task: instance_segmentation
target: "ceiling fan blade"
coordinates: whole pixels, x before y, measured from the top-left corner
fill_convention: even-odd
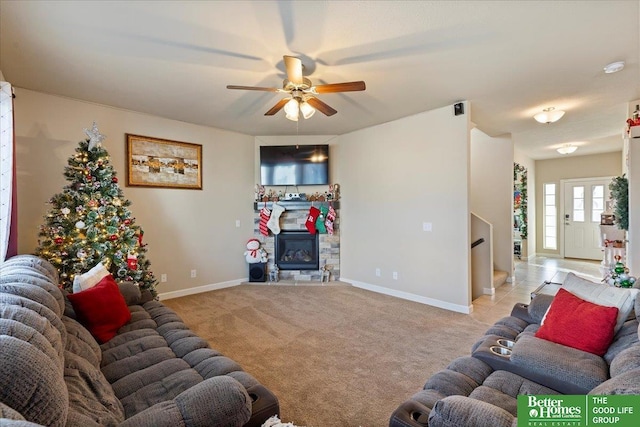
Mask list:
[[[245,86],[231,85],[227,85],[226,88],[229,89],[250,90],[261,91],[276,92],[280,89],[276,88],[263,87],[251,86]]]
[[[299,85],[303,84],[302,65],[301,59],[296,57],[288,56],[283,56],[287,74],[287,78],[292,84]]]
[[[327,116],[331,116],[337,113],[337,110],[334,109],[319,99],[314,97],[311,97],[307,99],[307,103],[313,107]]]
[[[265,113],[265,116],[270,116],[274,115],[282,109],[287,103],[292,98],[284,98],[277,103],[269,110]]]
[[[355,81],[353,82],[349,82],[332,84],[316,85],[315,89],[317,93],[333,93],[340,92],[359,91],[363,91],[367,88],[364,81]]]

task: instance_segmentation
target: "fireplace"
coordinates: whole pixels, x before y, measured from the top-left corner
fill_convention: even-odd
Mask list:
[[[280,270],[319,270],[319,243],[318,234],[310,234],[307,230],[299,231],[282,231],[275,237],[275,260]]]

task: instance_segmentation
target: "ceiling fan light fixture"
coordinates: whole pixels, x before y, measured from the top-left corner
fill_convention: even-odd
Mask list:
[[[555,107],[544,108],[543,111],[535,115],[534,114],[534,119],[540,123],[544,123],[548,124],[556,122],[562,118],[565,112],[561,110],[555,110]]]
[[[570,144],[566,144],[561,147],[557,148],[557,152],[564,155],[570,154],[576,151],[578,147],[574,145]]]
[[[622,61],[618,61],[605,65],[604,70],[605,74],[610,74],[615,73],[621,71],[624,67],[626,62]]]
[[[298,101],[294,98],[292,98],[285,104],[284,109],[286,118],[293,121],[298,121],[299,115],[299,108]]]
[[[300,103],[299,107],[304,119],[308,119],[312,117],[315,113],[316,111],[309,103],[305,101],[301,103]]]

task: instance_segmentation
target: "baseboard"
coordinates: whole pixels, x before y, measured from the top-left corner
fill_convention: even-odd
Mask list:
[[[374,292],[391,296],[440,308],[465,314],[470,314],[473,310],[473,306],[464,306],[455,304],[406,292],[383,287],[341,277],[340,281],[348,283],[355,287],[367,290]]]
[[[495,288],[491,287],[492,288],[483,288],[483,294],[486,295],[495,295]]]
[[[164,300],[186,296],[196,294],[222,289],[239,285],[243,283],[248,281],[248,278],[239,279],[218,283],[200,286],[181,290],[162,293],[159,293],[158,296],[159,300]]]

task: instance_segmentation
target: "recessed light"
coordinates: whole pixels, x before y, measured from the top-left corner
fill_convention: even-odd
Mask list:
[[[615,73],[622,70],[625,66],[625,62],[623,61],[618,61],[609,64],[604,67],[604,72],[607,74]]]

